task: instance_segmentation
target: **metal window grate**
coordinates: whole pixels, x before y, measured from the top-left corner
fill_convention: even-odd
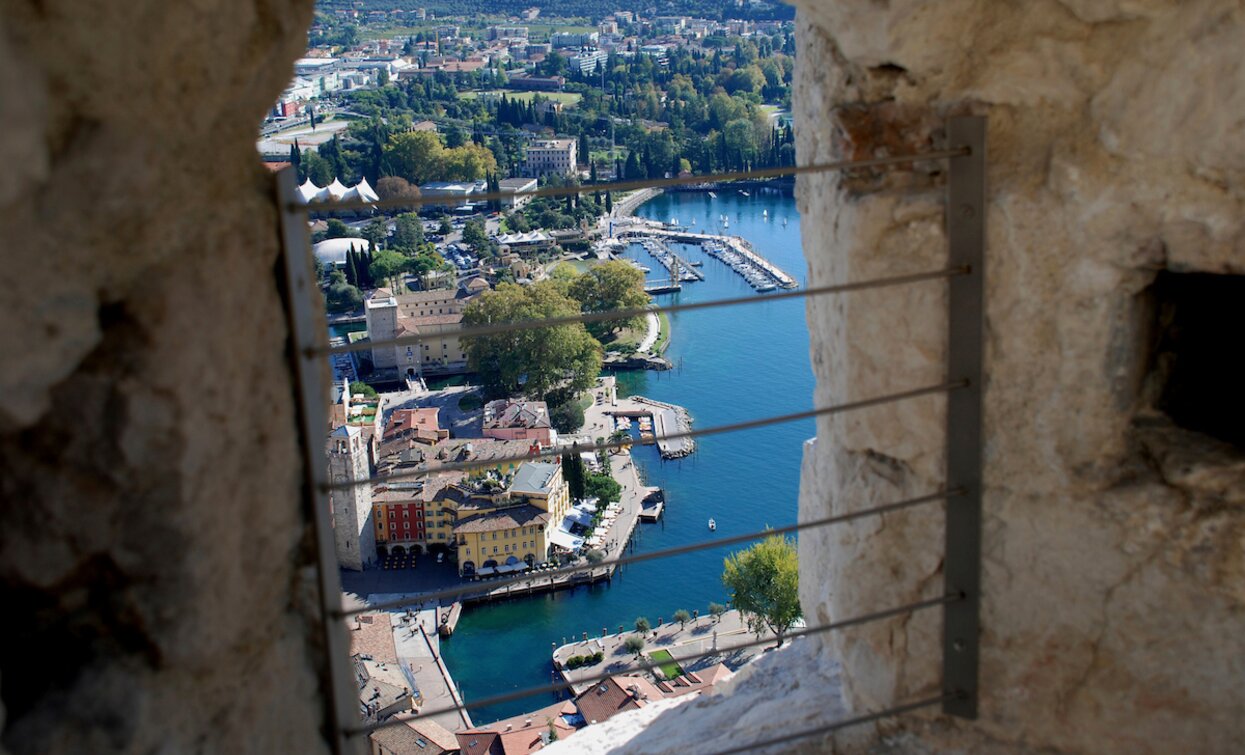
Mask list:
[[[786,298],[842,294],[946,279],[949,293],[949,351],[945,382],[775,417],[762,418],[665,436],[674,439],[748,430],[772,424],[846,412],[932,395],[947,394],[946,474],[942,491],[814,521],[605,561],[590,568],[604,569],[741,543],[775,534],[785,534],[898,512],[923,504],[945,501],[944,587],[940,596],[788,634],[791,638],[825,633],[939,606],[943,614],[942,694],[723,751],[742,752],[790,742],[940,704],[944,713],[972,719],[977,711],[981,527],[981,418],[985,169],[985,118],[960,116],[947,121],[947,148],[924,153],[734,173],[482,194],[480,200],[564,196],[601,190],[617,191],[872,168],[905,169],[926,161],[945,160],[949,165],[946,217],[949,244],[948,265],[943,269],[766,295],[467,328],[459,336],[480,335],[633,316],[653,311],[677,312]],[[424,341],[419,335],[381,342],[330,348],[310,258],[309,213],[408,207],[443,201],[439,196],[375,202],[327,202],[304,205],[299,199],[296,175],[288,169],[277,176],[287,288],[287,312],[293,341],[292,360],[300,398],[300,440],[305,462],[304,497],[313,514],[318,555],[319,586],[331,695],[326,717],[336,752],[357,751],[367,733],[411,718],[364,725],[359,717],[348,655],[346,616],[479,592],[470,585],[352,611],[343,611],[328,499],[330,490],[481,467],[480,462],[430,464],[411,471],[330,485],[321,436],[327,426],[325,360],[330,354]],[[569,688],[569,682],[522,690],[477,701],[472,705],[491,705]],[[499,461],[525,461],[575,451],[608,450],[624,443],[598,443]],[[489,591],[532,580],[531,576],[489,583]],[[442,709],[422,711],[414,718],[461,710],[464,703]],[[542,574],[551,578],[586,570],[568,568]],[[658,664],[641,663],[641,670]]]

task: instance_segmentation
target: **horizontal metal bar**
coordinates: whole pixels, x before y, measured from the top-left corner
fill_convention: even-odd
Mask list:
[[[763,179],[817,173],[881,167],[892,167],[908,163],[930,161],[964,156],[970,153],[964,147],[905,155],[794,166],[786,166],[725,173],[624,181],[573,186],[545,187],[534,190],[511,192],[490,192],[473,195],[471,199],[478,202],[529,197],[559,197],[603,191],[617,192],[744,180]],[[370,202],[358,200],[318,202],[308,204],[294,203],[291,209],[312,212],[337,212],[357,210],[411,208],[431,204],[444,204],[452,199],[444,195],[423,195],[414,198],[381,200]]]
[[[827,725],[801,731],[771,739],[730,748],[725,750],[718,751],[713,755],[734,755],[738,753],[751,752],[766,747],[796,741],[846,728],[913,711],[942,704],[957,697],[953,694],[945,694],[940,696],[898,705],[879,711],[837,721]]]
[[[549,579],[612,567],[618,567],[738,544],[777,535],[785,535],[810,529],[834,525],[872,516],[878,516],[937,501],[949,499],[960,494],[959,489],[941,491],[856,511],[804,522],[680,546],[606,560],[588,566],[566,567],[542,573],[538,579]],[[442,589],[353,609],[341,611],[338,615],[342,618],[374,611],[392,609],[426,602],[494,591],[501,588],[533,581],[532,575],[491,582],[483,589],[478,585]]]
[[[581,679],[573,683],[564,681],[524,689],[483,698],[470,704],[446,706],[425,711],[399,719],[393,719],[346,730],[348,736],[367,734],[376,730],[414,720],[475,707],[485,707],[514,701],[542,694],[555,693],[569,689],[575,684],[595,683],[616,676],[652,670],[661,667],[659,662],[640,661],[634,667],[622,672],[605,673]],[[785,641],[816,635],[895,617],[915,611],[941,606],[963,600],[963,596],[957,594],[922,600],[854,617],[813,628],[793,631],[783,636]],[[729,647],[730,652],[767,645],[776,641],[772,636]],[[680,663],[691,663],[725,652],[719,648],[680,659]]]
[[[754,429],[771,425],[836,414],[964,388],[970,384],[965,380],[953,380],[945,383],[799,412],[663,435],[657,440],[675,440],[692,439],[712,435]],[[324,490],[344,490],[368,484],[373,485],[396,481],[420,478],[435,474],[491,468],[503,464],[560,457],[566,453],[602,452],[633,445],[635,440],[621,440],[583,445],[575,443],[570,446],[544,450],[534,453],[498,457],[486,460],[441,463],[422,466],[413,470],[351,481],[325,484]]]
[[[675,313],[729,306],[770,302],[778,300],[843,293],[903,285],[967,275],[971,272],[969,268],[961,266],[926,272],[886,277],[862,281],[771,293],[761,296],[755,295],[687,303],[674,303],[662,306],[627,308],[595,313],[583,313],[561,317],[539,319],[465,327],[451,334],[458,338],[476,337],[559,326],[645,316],[650,313]],[[362,341],[338,346],[316,348],[308,353],[312,356],[368,351],[377,348],[406,345],[444,338],[445,333],[428,333],[375,341]]]

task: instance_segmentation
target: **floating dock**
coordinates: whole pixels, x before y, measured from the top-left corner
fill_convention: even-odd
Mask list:
[[[438,608],[439,623],[438,628],[438,632],[442,638],[449,638],[453,633],[460,618],[462,613],[462,604],[456,601],[452,603],[447,607],[442,607]]]

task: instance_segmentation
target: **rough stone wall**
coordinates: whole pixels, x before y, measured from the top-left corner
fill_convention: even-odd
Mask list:
[[[322,752],[320,667],[305,513],[300,509],[300,470],[283,313],[274,271],[278,241],[271,181],[253,150],[256,124],[291,75],[291,62],[303,49],[312,0],[137,0],[121,3],[0,0],[0,227],[7,278],[0,332],[0,579],[5,597],[0,679],[5,715],[1,750],[16,752]]]
[[[903,749],[1086,752],[1229,752],[1245,739],[1245,587],[1245,459],[1239,450],[1179,429],[1145,406],[1143,387],[1147,336],[1143,294],[1159,270],[1245,273],[1245,61],[1240,54],[1245,19],[1240,2],[1056,2],[810,0],[801,4],[795,106],[799,156],[807,163],[940,146],[945,116],[970,112],[989,116],[984,573],[981,718],[974,724],[911,716],[901,720]],[[942,173],[921,164],[913,174],[822,175],[800,181],[802,226],[812,285],[939,268],[945,263]],[[942,381],[946,357],[945,283],[808,301],[819,405]],[[803,482],[801,516],[813,518],[931,491],[942,481],[943,400],[922,399],[820,421]],[[801,537],[802,599],[810,620],[820,623],[935,595],[941,590],[942,515],[937,506]],[[841,660],[848,705],[860,712],[939,693],[940,619],[936,610],[835,635],[825,650]],[[863,747],[879,732],[865,729],[839,738]]]

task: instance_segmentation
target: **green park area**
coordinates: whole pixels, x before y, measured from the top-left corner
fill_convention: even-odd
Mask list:
[[[478,91],[460,92],[458,96],[462,99],[472,99],[491,96],[499,97],[504,94],[508,99],[525,102],[530,102],[537,94],[547,100],[560,102],[567,106],[572,106],[578,103],[582,98],[581,93],[563,92],[542,92],[499,90],[490,90],[488,91]]]
[[[663,676],[667,679],[673,679],[683,674],[683,670],[675,660],[669,651],[662,649],[650,653],[650,658],[656,663]]]

